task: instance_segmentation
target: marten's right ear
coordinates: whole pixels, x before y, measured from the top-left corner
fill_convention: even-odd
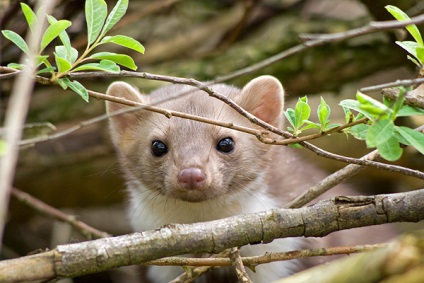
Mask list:
[[[145,103],[142,98],[141,94],[133,87],[127,83],[123,82],[113,82],[108,88],[106,94],[112,96],[123,98],[131,101]],[[122,133],[127,127],[135,122],[137,118],[134,112],[127,112],[129,113],[119,114],[112,117],[109,117],[110,121],[111,130],[117,133]],[[117,111],[130,107],[130,106],[110,101],[106,101],[106,106],[107,114],[112,114]]]
[[[265,122],[281,129],[283,118],[284,96],[284,90],[280,82],[275,78],[271,76],[261,76],[250,81],[242,90],[239,97],[236,101],[239,105],[252,114]]]

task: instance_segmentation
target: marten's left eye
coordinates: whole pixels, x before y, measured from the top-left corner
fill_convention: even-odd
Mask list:
[[[160,157],[164,155],[168,152],[168,148],[167,148],[166,144],[161,141],[157,140],[154,140],[152,143],[151,148],[152,154],[157,157]]]
[[[223,153],[229,153],[233,151],[235,146],[235,144],[234,140],[230,137],[227,137],[222,139],[217,143],[216,148],[216,149]]]

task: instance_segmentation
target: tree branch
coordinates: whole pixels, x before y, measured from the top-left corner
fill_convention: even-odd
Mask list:
[[[264,255],[247,257],[242,257],[241,260],[245,266],[255,266],[272,262],[297,259],[309,257],[322,256],[327,256],[347,254],[357,253],[367,251],[369,251],[387,246],[387,244],[376,244],[372,245],[341,246],[315,249],[308,249],[284,252],[271,252]],[[172,266],[210,266],[214,267],[223,266],[231,266],[231,259],[221,256],[220,257],[198,258],[176,257],[168,257],[147,262],[142,265]]]
[[[362,282],[399,282],[406,283],[421,282],[424,277],[424,230],[401,236],[386,247],[369,253],[365,253],[349,257],[323,265],[312,268],[283,279],[276,281],[276,283],[310,283],[312,277],[314,283]]]
[[[59,210],[20,190],[12,187],[11,193],[17,200],[33,209],[38,212],[42,214],[53,218],[70,224],[82,234],[86,236],[90,239],[94,237],[95,238],[101,238],[109,237],[113,236],[105,232],[100,231],[92,227],[81,221],[77,220],[77,217],[73,215],[69,215]]]
[[[51,251],[15,259],[0,262],[0,273],[3,281],[30,278],[35,281],[40,280],[49,280],[59,277],[71,277],[98,272],[121,266],[138,264],[167,256],[192,253],[217,253],[228,248],[261,242],[268,243],[274,239],[285,237],[321,237],[338,230],[403,221],[416,222],[424,220],[424,189],[400,194],[382,195],[366,197],[340,197],[325,201],[321,201],[312,206],[295,209],[276,209],[254,214],[247,214],[209,222],[180,225],[169,225],[156,230],[149,231],[111,238],[105,238],[86,242],[62,245]],[[25,269],[31,264],[31,275]]]

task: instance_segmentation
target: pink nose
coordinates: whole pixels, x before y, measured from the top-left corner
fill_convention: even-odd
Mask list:
[[[187,168],[180,171],[177,177],[178,179],[179,184],[185,188],[191,190],[200,188],[204,185],[206,177],[206,176],[202,170],[198,168]]]

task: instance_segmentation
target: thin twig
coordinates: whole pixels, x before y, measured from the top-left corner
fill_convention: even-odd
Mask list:
[[[197,267],[193,267],[196,265],[184,264],[174,264],[178,266],[183,266],[185,270],[185,272],[169,282],[170,283],[189,283],[194,281],[194,280],[210,270],[211,269],[215,267],[213,266],[201,265],[197,265]],[[220,257],[224,257],[228,259],[230,252],[229,248],[220,253],[216,255],[213,255],[205,259],[214,259]],[[180,259],[189,259],[191,258],[173,257],[168,257],[171,261],[175,259],[177,261]],[[165,257],[164,259],[159,259],[161,260],[165,260],[166,261]],[[198,258],[200,260],[204,258]]]
[[[240,283],[252,283],[252,282],[247,273],[243,264],[239,249],[240,248],[235,247],[231,249],[229,258],[231,262],[231,265],[234,267],[236,275]]]
[[[55,208],[24,192],[16,188],[12,188],[11,192],[12,196],[22,203],[37,211],[42,214],[64,222],[68,223],[84,235],[90,239],[95,238],[100,238],[111,237],[112,235],[94,228],[81,221],[77,220],[77,216],[67,214]]]
[[[415,79],[397,80],[393,82],[386,83],[373,86],[365,87],[361,88],[360,91],[364,93],[365,93],[382,90],[386,88],[390,88],[400,86],[408,86],[415,85],[419,84],[424,83],[424,78],[417,78]]]
[[[367,167],[359,165],[354,164],[350,164],[328,176],[309,189],[305,192],[294,199],[285,206],[287,208],[299,208],[305,205],[319,196],[323,194],[335,186],[345,181]],[[373,160],[379,157],[378,151],[375,150],[370,153],[362,157],[361,159],[366,160]]]
[[[313,249],[307,249],[284,252],[276,252],[268,253],[259,256],[243,257],[241,259],[244,266],[256,266],[261,264],[265,264],[278,261],[291,260],[309,257],[326,256],[349,254],[369,251],[387,246],[387,244],[374,244],[372,245],[339,246],[334,247]],[[175,257],[168,257],[143,263],[143,265],[172,266],[209,266],[213,267],[226,266],[231,266],[231,261],[228,257],[220,256],[221,257],[197,258]]]

